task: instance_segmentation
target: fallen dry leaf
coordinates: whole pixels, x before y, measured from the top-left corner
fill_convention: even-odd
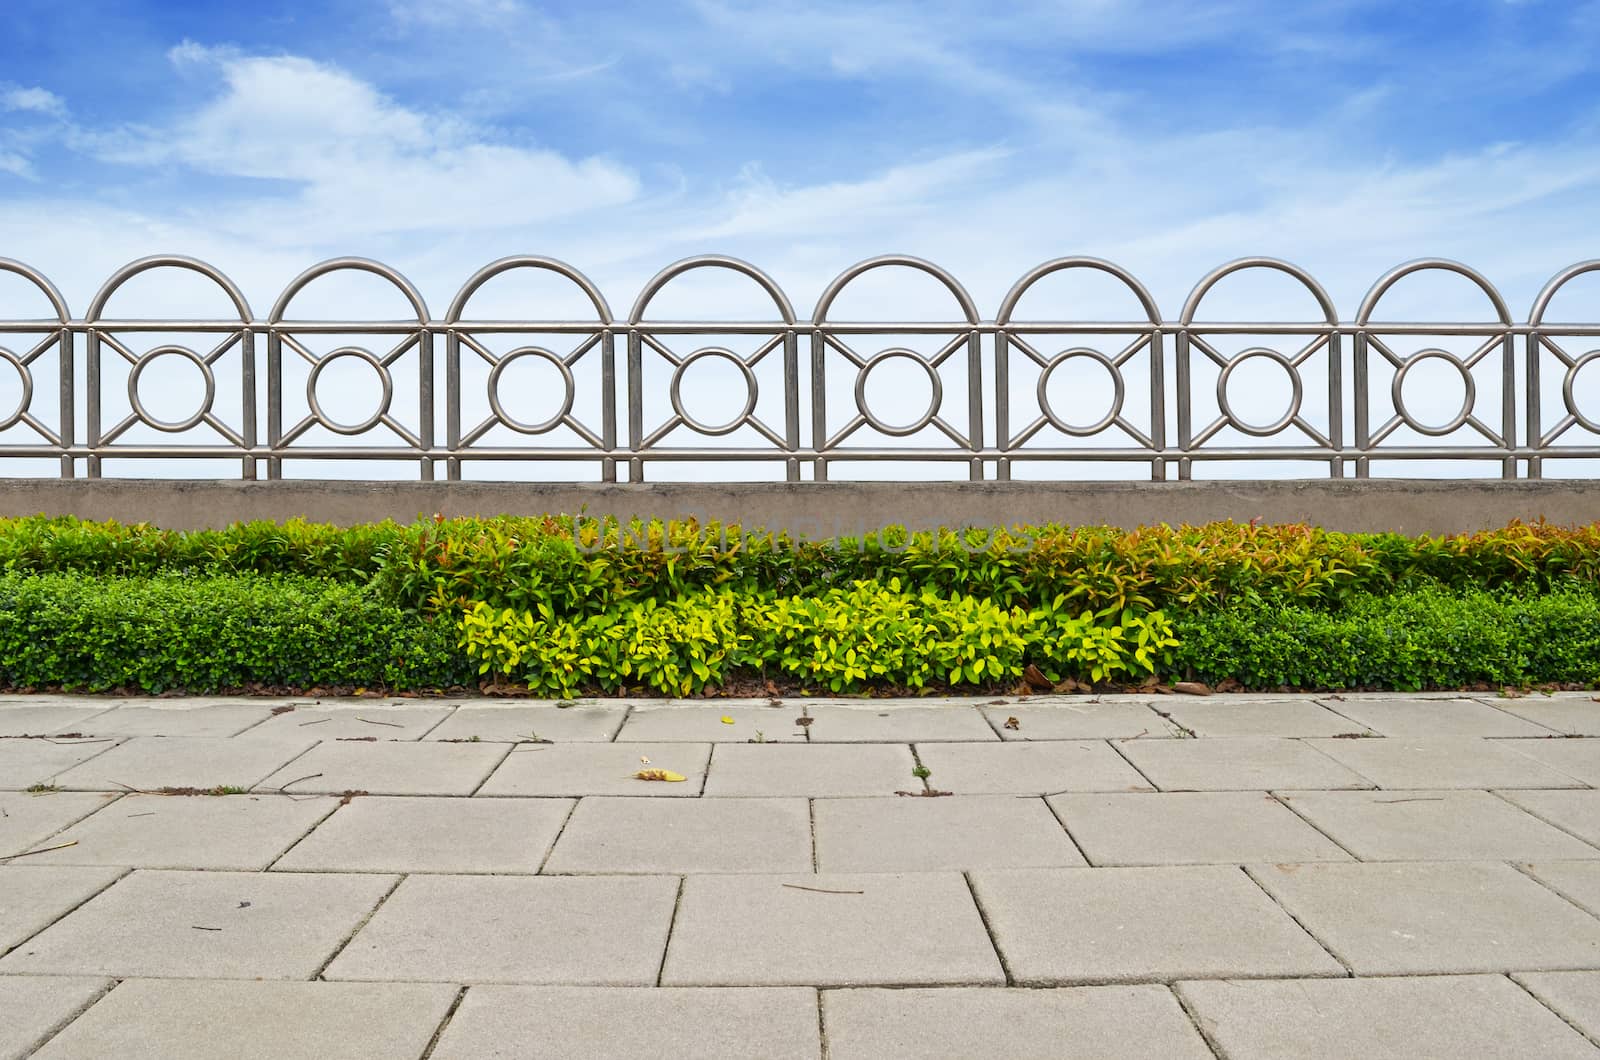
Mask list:
[[[1033,664],[1028,664],[1023,673],[1023,679],[1030,688],[1039,691],[1051,690],[1053,682],[1048,678]]]
[[[650,768],[641,770],[634,774],[634,778],[647,781],[672,782],[681,782],[687,779],[684,775],[671,771],[659,768]]]
[[[1020,722],[1018,718],[1014,716],[1009,716],[1003,724],[1003,728],[1014,731],[1020,729]]]
[[[1206,684],[1199,682],[1182,681],[1174,683],[1172,687],[1175,692],[1193,695],[1212,695],[1212,689]]]

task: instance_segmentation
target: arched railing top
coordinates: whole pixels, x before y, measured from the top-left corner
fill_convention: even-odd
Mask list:
[[[550,271],[569,280],[578,286],[594,307],[600,323],[612,324],[612,315],[606,300],[596,285],[580,271],[564,262],[554,258],[530,255],[517,255],[502,258],[480,269],[469,278],[452,301],[446,315],[446,322],[453,323],[461,321],[467,303],[476,292],[490,280],[507,272],[523,269]]]
[[[91,301],[86,319],[91,322],[102,320],[105,307],[112,295],[131,278],[148,271],[164,268],[179,268],[197,273],[213,281],[223,290],[235,307],[241,322],[249,323],[253,319],[247,301],[239,287],[225,274],[207,263],[192,257],[177,255],[153,255],[128,263],[116,271],[101,287]]]
[[[702,255],[679,260],[663,269],[648,281],[638,296],[629,315],[629,323],[641,323],[649,304],[665,285],[678,276],[693,270],[705,268],[718,268],[731,270],[743,274],[756,282],[773,300],[784,323],[793,325],[797,321],[790,300],[774,280],[764,271],[742,259],[723,255]]]
[[[1084,256],[1069,256],[1051,260],[1034,268],[1017,281],[1004,297],[996,318],[997,325],[1009,323],[1020,300],[1035,283],[1054,273],[1074,269],[1091,269],[1109,274],[1124,284],[1138,300],[1150,323],[1160,323],[1160,311],[1153,297],[1145,286],[1127,270],[1116,264],[1100,258]]]
[[[0,257],[0,271],[17,275],[32,283],[47,299],[56,313],[58,322],[65,323],[70,320],[70,313],[67,304],[55,286],[39,271],[21,262],[12,259]]]
[[[1193,324],[1201,301],[1222,279],[1237,272],[1260,268],[1275,270],[1287,274],[1300,282],[1314,296],[1327,324],[1338,324],[1338,317],[1334,303],[1320,283],[1302,268],[1284,260],[1270,257],[1246,257],[1229,262],[1214,269],[1199,282],[1185,301],[1179,320],[1185,326]]]
[[[1600,259],[1591,259],[1570,266],[1555,275],[1538,294],[1529,315],[1529,324],[1536,327],[1543,323],[1543,319],[1553,298],[1565,284],[1582,275],[1600,270]]]
[[[1356,319],[1357,324],[1363,325],[1370,322],[1379,301],[1396,283],[1407,276],[1428,271],[1441,271],[1460,275],[1472,282],[1489,299],[1501,323],[1509,325],[1512,321],[1508,306],[1496,288],[1481,273],[1459,262],[1442,258],[1422,258],[1399,265],[1380,277],[1361,302]]]
[[[979,315],[974,301],[964,287],[948,272],[930,261],[909,255],[884,255],[861,261],[848,268],[833,280],[823,292],[812,315],[812,323],[819,324],[825,323],[827,313],[838,296],[848,284],[869,271],[887,267],[907,267],[926,273],[943,285],[958,302],[967,323],[979,323]]]
[[[359,257],[340,257],[324,261],[305,270],[290,283],[276,301],[268,319],[270,323],[282,323],[291,300],[313,281],[325,275],[341,271],[360,271],[370,273],[388,281],[401,292],[414,309],[418,323],[426,323],[430,318],[426,305],[418,289],[401,273],[389,266],[373,260]]]

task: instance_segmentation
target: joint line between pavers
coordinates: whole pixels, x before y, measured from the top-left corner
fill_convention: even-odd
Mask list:
[[[717,749],[724,745],[714,742],[709,745],[705,768],[700,779],[700,785],[695,797],[704,798],[709,784],[709,779],[717,759]]]
[[[664,971],[673,938],[686,884],[686,875],[680,875],[662,953],[654,983],[657,988],[662,987],[664,978]]]
[[[1149,785],[1152,791],[1160,792],[1164,790],[1129,757],[1124,753],[1119,745],[1120,741],[1113,739],[1098,741],[1106,743],[1116,755],[1120,758]]]
[[[1517,720],[1546,729],[1553,733],[1560,735],[1566,735],[1563,731],[1546,724],[1525,716],[1508,707],[1496,702],[1492,702],[1480,695],[1472,695],[1465,698],[1504,713]]]
[[[571,799],[569,807],[548,847],[541,858],[535,871],[536,875],[545,875],[548,863],[556,847],[570,823],[583,797],[575,797]]]
[[[908,746],[914,763],[913,777],[922,783],[924,792],[934,790],[930,783],[931,773],[923,764],[916,744],[911,742]]]
[[[9,948],[0,948],[0,958],[7,956],[33,940],[126,878],[136,870],[130,867],[126,869],[103,886],[94,891],[56,916],[38,930],[28,935]]]
[[[113,797],[84,814],[73,819],[29,846],[35,850],[73,828],[93,817],[103,812],[113,805],[124,800],[127,796],[126,792],[111,793]],[[46,798],[50,795],[38,795],[33,797]],[[11,861],[0,861],[0,864],[11,864]],[[106,794],[104,793],[83,793],[87,794]]]
[[[1526,973],[1506,973],[1506,977],[1535,1001],[1565,1023],[1586,1040],[1600,1047],[1600,1033],[1591,1034],[1542,998],[1526,984],[1519,979],[1517,975]]]
[[[1005,742],[1004,732],[996,724],[994,718],[990,716],[989,709],[992,703],[986,702],[975,706],[975,708],[986,724],[999,740]]]
[[[1567,903],[1580,911],[1596,919],[1600,919],[1600,913],[1590,909],[1552,883],[1535,875],[1528,869],[1528,862],[1506,861],[1510,867],[1546,889]],[[1583,859],[1551,859],[1555,860],[1585,860]],[[1526,969],[1532,971],[1543,969]]]
[[[1343,698],[1336,700],[1313,697],[1311,701],[1316,705],[1346,720],[1363,730],[1376,733],[1376,729],[1354,717],[1339,708],[1336,704],[1341,704],[1345,702]],[[1379,738],[1386,738],[1386,734],[1378,733]]]
[[[823,993],[823,989],[813,989],[817,1007],[817,1019],[819,1050],[820,1060],[830,1060],[831,1051],[828,1039]]]
[[[459,989],[439,1024],[436,1028],[418,1060],[429,1060],[435,1051],[445,1031],[453,1019],[455,1014],[464,1000],[468,987],[463,984]]]
[[[1309,742],[1310,738],[1293,738],[1296,743],[1318,754],[1372,785],[1374,790],[1409,790],[1407,789],[1386,789],[1379,783],[1372,778],[1360,772],[1356,766],[1342,761],[1325,750]],[[1377,739],[1385,739],[1389,738],[1381,736]]]
[[[1596,849],[1600,849],[1600,844],[1581,835],[1531,809],[1517,803],[1506,795],[1506,791],[1529,790],[1536,791],[1565,790],[1576,791],[1585,789],[1484,789],[1489,794],[1499,799],[1518,811],[1527,815]]]
[[[123,979],[112,979],[111,984],[103,988],[86,1002],[76,1007],[69,1013],[32,1042],[22,1056],[31,1056],[59,1035],[122,983]]]
[[[270,708],[266,715],[227,738],[236,738],[265,724],[277,716]],[[292,710],[284,713],[291,712],[298,707],[296,703],[273,703],[273,708],[280,706],[290,706]]]
[[[1314,933],[1251,872],[1248,866],[1240,865],[1240,870],[1248,880],[1260,889],[1276,907],[1280,909],[1286,916],[1345,970],[1345,978],[1356,978],[1353,967],[1330,945]]]
[[[1356,861],[1360,862],[1364,860],[1353,850],[1341,843],[1338,839],[1293,806],[1292,801],[1285,798],[1276,791],[1268,791],[1266,796],[1284,807],[1295,816],[1349,855]]]
[[[321,741],[316,741],[280,764],[274,767],[251,783],[247,788],[247,793],[258,794],[273,793],[287,795],[291,794],[281,788],[262,791],[258,790],[263,782],[280,771],[311,752],[320,745]]]
[[[1042,795],[1037,797],[1043,802],[1046,809],[1058,822],[1063,831],[1083,859],[1085,864],[1091,866],[1095,865],[1067,825],[1064,819],[1046,797]]]
[[[1219,1041],[1215,1040],[1207,1030],[1205,1024],[1198,1012],[1193,1009],[1180,991],[1176,989],[1176,983],[1164,984],[1169,992],[1175,999],[1180,1009],[1193,1026],[1207,1049],[1219,1060],[1230,1060],[1229,1055]]]
[[[86,758],[65,767],[49,777],[48,785],[54,787],[63,773],[87,764],[97,758],[115,748],[127,742],[127,737],[109,739],[108,744]],[[86,740],[82,743],[91,742]]]
[[[508,744],[505,752],[496,760],[494,764],[480,779],[466,797],[475,797],[482,788],[504,764],[520,745],[516,743]]]
[[[621,732],[626,726],[635,708],[631,702],[624,705],[620,720],[616,728],[612,731],[608,740],[603,742],[616,743]]]
[[[820,873],[820,854],[817,836],[815,809],[816,798],[808,796],[807,800],[809,831],[811,846],[811,860],[814,873]]]
[[[1006,987],[1016,986],[1017,982],[1004,952],[999,943],[991,924],[989,915],[979,896],[969,871],[963,871],[961,875],[968,888],[972,900],[981,922],[1003,972]]]
[[[1526,752],[1515,746],[1509,746],[1512,752],[1570,780],[1576,782],[1580,789],[1594,789],[1596,785],[1587,780],[1572,773],[1557,764],[1546,761]],[[1554,739],[1569,739],[1561,734],[1554,734]],[[1513,740],[1507,739],[1509,745]],[[1584,739],[1579,736],[1575,739]],[[1540,739],[1536,737],[1531,739]]]
[[[305,840],[334,814],[344,807],[336,796],[316,796],[335,799],[333,806],[320,816],[307,828],[274,856],[261,871],[270,871],[291,851]],[[292,799],[292,796],[283,795],[279,797]],[[272,798],[268,795],[263,797]]]
[[[405,880],[409,874],[402,874],[397,876],[392,884],[346,937],[338,944],[310,978],[310,981],[325,981],[323,977],[327,969],[366,926]]]
[[[460,704],[456,703],[448,706],[444,713],[436,722],[425,729],[415,738],[415,742],[424,741],[431,733],[451,719],[456,711],[460,709]]]

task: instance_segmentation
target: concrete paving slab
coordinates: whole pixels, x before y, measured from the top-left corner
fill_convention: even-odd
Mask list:
[[[471,795],[506,755],[508,748],[503,744],[457,744],[343,741],[322,743],[256,784],[258,791],[277,791],[286,786],[295,794],[365,792],[377,795]]]
[[[1528,741],[1440,736],[1350,740],[1311,740],[1306,742],[1383,788],[1399,790],[1521,788],[1566,788],[1582,786],[1574,778],[1518,752],[1517,744]],[[1324,785],[1281,783],[1274,788],[1320,788]]]
[[[42,1042],[68,1023],[112,987],[113,980],[96,977],[13,977],[0,977],[0,1012],[7,1014],[0,1022],[0,1060],[20,1060],[31,1055]]]
[[[0,857],[15,854],[41,843],[48,837],[103,807],[117,796],[107,793],[85,793],[55,792],[36,794],[21,792],[0,792]]]
[[[805,873],[813,868],[810,812],[806,800],[781,798],[670,800],[590,797],[582,800],[561,834],[544,872],[555,874]]]
[[[1600,858],[1600,851],[1487,792],[1460,790],[1425,791],[1292,792],[1279,794],[1292,808],[1363,861],[1440,860],[1529,860],[1539,858]],[[1279,861],[1300,860],[1292,858],[1261,859]]]
[[[891,796],[895,790],[921,790],[921,782],[913,774],[915,763],[909,747],[902,745],[769,745],[721,744],[714,749],[705,787],[706,796],[780,796],[805,797],[854,796]]]
[[[46,735],[69,732],[87,732],[82,726],[113,707],[111,702],[95,705],[74,706],[59,704],[0,703],[0,737],[11,737],[29,735]]]
[[[1494,705],[1506,712],[1526,719],[1547,729],[1571,736],[1600,737],[1600,702],[1589,692],[1577,697],[1552,697],[1532,696],[1496,701]]]
[[[1532,758],[1550,768],[1590,786],[1600,787],[1600,739],[1579,738],[1557,739],[1535,740],[1506,740],[1503,744]],[[1555,787],[1561,785],[1549,784],[1543,785],[1506,783],[1495,787]]]
[[[1193,864],[1241,864],[1253,861],[1351,861],[1351,856],[1266,793],[1257,792],[1174,792],[1145,794],[1121,793],[1057,795],[1048,800],[1092,865],[1133,866]]]
[[[1359,975],[1406,975],[1600,968],[1600,922],[1503,862],[1418,862],[1252,866],[1251,874],[1312,934]]]
[[[823,991],[822,1004],[831,1060],[876,1060],[883,1057],[916,1057],[920,1060],[965,1060],[987,1056],[1018,1060],[1210,1060],[1212,1055],[1168,989],[1154,984],[1037,990],[981,988],[852,989]]]
[[[263,736],[248,738],[168,737],[136,737],[121,743],[75,767],[62,772],[56,782],[62,789],[107,791],[154,790],[167,786],[207,789],[220,786],[248,788],[314,746],[312,739],[282,739]]]
[[[8,864],[0,866],[0,954],[23,942],[116,881],[122,874],[122,869],[91,867],[28,866]]]
[[[1003,985],[1004,975],[964,878],[955,872],[893,875],[847,874],[771,876],[686,876],[661,981],[666,986],[903,985]]]
[[[969,705],[882,708],[869,702],[864,704],[805,705],[806,713],[811,720],[808,730],[811,743],[848,742],[875,742],[914,743],[944,741],[998,741],[998,737],[977,707]]]
[[[672,877],[522,877],[410,875],[323,973],[330,980],[638,986],[655,984],[679,883]]]
[[[1004,741],[1074,740],[1169,736],[1175,731],[1144,702],[1106,702],[1077,697],[1057,697],[1044,700],[1031,700],[1024,704],[982,707]],[[1004,727],[1012,716],[1019,722],[1014,730]]]
[[[182,700],[122,704],[83,723],[82,731],[89,735],[108,736],[229,737],[243,732],[271,717],[275,704],[270,702],[192,705]]]
[[[1600,791],[1589,789],[1574,790],[1502,790],[1497,794],[1541,819],[1600,847]]]
[[[1103,741],[1054,741],[1050,742],[986,744],[931,744],[917,749],[923,765],[932,772],[927,781],[935,788],[961,795],[990,794],[1037,795],[1066,791],[1151,791],[1151,784]]]
[[[1175,987],[1202,1027],[1229,1060],[1340,1060],[1352,1056],[1369,1060],[1413,1060],[1418,1057],[1470,1057],[1519,1056],[1592,1060],[1599,1052],[1560,1019],[1503,976],[1474,976],[1238,982],[1184,982]]]
[[[1345,970],[1238,868],[1217,865],[1149,868],[1044,869],[974,872],[973,887],[1013,982],[1022,985],[1055,985],[1176,980],[1181,978],[1343,975]]]
[[[1573,972],[1533,972],[1513,974],[1512,978],[1571,1024],[1595,1041],[1600,1042],[1600,971],[1577,971]]]
[[[1263,791],[1280,788],[1352,789],[1373,787],[1367,778],[1319,753],[1315,748],[1299,740],[1263,737],[1216,738],[1203,739],[1118,741],[1117,748],[1162,791]],[[1330,741],[1337,744],[1380,742],[1366,739]]]
[[[109,1057],[158,1057],[168,1060],[368,1060],[377,1057],[420,1057],[459,991],[453,985],[385,984],[152,980],[132,979],[124,982],[39,1052],[42,1060],[98,1060]]]
[[[333,798],[292,799],[282,796],[235,795],[219,796],[152,796],[132,794],[40,844],[44,848],[72,842],[76,845],[29,856],[29,864],[100,865],[164,869],[262,870],[337,806]]]
[[[1600,861],[1560,861],[1548,860],[1525,864],[1521,867],[1528,873],[1579,906],[1600,917]]]
[[[812,803],[819,872],[874,873],[941,871],[994,868],[1081,866],[1086,862],[1042,800],[1003,795],[991,796],[820,799]]]
[[[754,740],[765,742],[805,742],[805,729],[793,721],[803,713],[799,703],[776,706],[736,706],[727,704],[686,706],[669,705],[637,707],[631,711],[616,737],[617,742],[689,742],[744,743]],[[724,723],[723,718],[732,718],[732,723]]]
[[[612,1060],[619,1057],[691,1057],[697,1060],[818,1060],[821,1054],[815,992],[804,988],[683,988],[667,990],[624,988],[477,986],[470,988],[432,1054],[433,1060],[472,1060],[507,1055],[536,1041],[539,1054],[564,1060]]]
[[[392,886],[394,877],[350,874],[314,875],[148,870],[137,870],[1,959],[0,973],[178,978],[308,979],[313,976]],[[97,871],[58,868],[40,871]]]
[[[536,874],[575,804],[570,799],[481,799],[362,796],[341,807],[274,864],[274,870],[405,873],[481,873]]]
[[[275,716],[250,731],[251,739],[257,736],[287,739],[308,738],[321,741],[374,737],[383,741],[413,741],[421,738],[452,713],[454,707],[449,705],[407,706],[357,702],[298,705],[295,710]]]
[[[548,705],[508,705],[461,707],[425,736],[425,740],[478,740],[490,742],[565,742],[569,741],[608,742],[614,738],[628,712],[625,707],[579,706],[564,708]]]
[[[1268,702],[1234,699],[1230,697],[1202,698],[1174,697],[1169,703],[1159,704],[1156,709],[1168,711],[1172,720],[1190,730],[1198,737],[1277,737],[1282,738],[1331,737],[1342,734],[1367,732],[1365,727],[1310,701],[1286,702]]]
[[[115,747],[118,741],[114,738],[92,738],[94,739],[64,741],[25,739],[0,739],[0,790],[23,791],[30,787],[57,782],[60,774]]]
[[[1414,699],[1397,698],[1349,700],[1333,699],[1324,701],[1329,708],[1384,736],[1395,737],[1536,737],[1549,735],[1551,730],[1488,704],[1468,698],[1454,699]]]
[[[568,796],[613,795],[666,797],[695,797],[701,793],[711,752],[710,744],[572,744],[519,746],[504,759],[478,791],[478,796]],[[683,782],[653,782],[636,779],[633,775],[648,765],[676,772],[688,778]]]

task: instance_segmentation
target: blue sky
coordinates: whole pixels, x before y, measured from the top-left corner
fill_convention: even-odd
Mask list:
[[[10,0],[0,8],[0,253],[45,269],[80,311],[100,278],[123,261],[158,250],[197,254],[236,275],[262,313],[278,288],[311,261],[345,252],[380,257],[413,276],[437,311],[474,267],[507,252],[553,253],[596,276],[620,312],[654,269],[688,253],[733,252],[769,269],[805,311],[828,278],[856,259],[895,250],[941,261],[971,287],[988,316],[1013,278],[1046,257],[1081,252],[1120,260],[1146,279],[1170,315],[1204,270],[1246,252],[1295,259],[1323,279],[1348,317],[1368,283],[1392,263],[1422,255],[1456,256],[1485,270],[1522,313],[1543,280],[1567,262],[1596,255],[1600,215],[1600,3],[1548,0],[1439,2],[1106,0],[757,4],[718,1],[544,4],[529,0],[257,0],[249,5],[152,0]]]

